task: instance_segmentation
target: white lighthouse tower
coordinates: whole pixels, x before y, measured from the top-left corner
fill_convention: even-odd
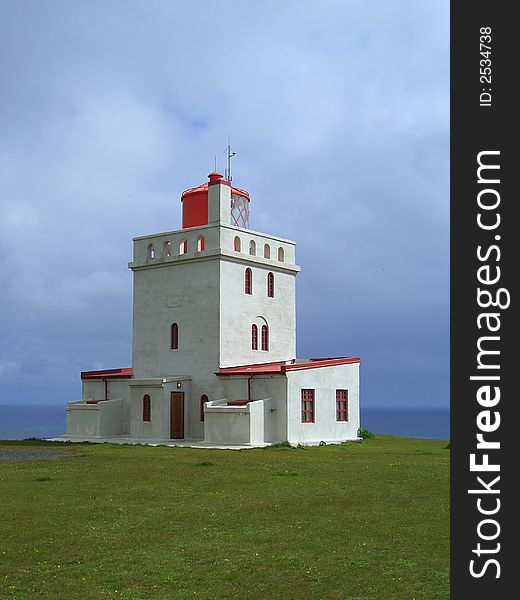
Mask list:
[[[83,372],[83,401],[68,403],[67,438],[166,441],[235,445],[263,445],[281,441],[316,443],[323,441],[341,441],[355,438],[359,424],[358,357],[297,360],[296,353],[295,278],[300,269],[295,263],[295,242],[249,229],[249,193],[233,186],[219,172],[210,173],[208,182],[182,193],[182,229],[134,238],[133,261],[128,264],[134,276],[132,368]]]

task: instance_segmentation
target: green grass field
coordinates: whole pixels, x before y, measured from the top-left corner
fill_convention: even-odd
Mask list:
[[[236,599],[440,600],[449,599],[449,453],[446,442],[382,436],[359,443],[296,449],[283,447],[237,451],[158,447],[1,441],[0,452],[42,450],[66,455],[61,458],[41,460],[0,460],[0,598],[105,599]]]

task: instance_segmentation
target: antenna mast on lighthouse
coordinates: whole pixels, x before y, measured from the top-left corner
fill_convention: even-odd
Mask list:
[[[235,156],[237,154],[232,149],[230,145],[230,140],[228,137],[228,144],[226,149],[227,161],[227,167],[225,175],[226,175],[226,180],[230,182],[232,181],[231,168],[231,158]]]

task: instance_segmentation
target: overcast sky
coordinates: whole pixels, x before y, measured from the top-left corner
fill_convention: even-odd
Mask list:
[[[63,403],[80,397],[80,370],[131,366],[131,237],[181,228],[180,193],[205,181],[217,153],[219,170],[224,170],[224,151],[229,135],[236,153],[233,183],[251,192],[251,228],[297,241],[298,279],[298,356],[361,355],[361,402],[366,406],[448,406],[449,370],[449,4],[447,0],[300,1],[54,0],[0,1],[0,396],[0,403]]]

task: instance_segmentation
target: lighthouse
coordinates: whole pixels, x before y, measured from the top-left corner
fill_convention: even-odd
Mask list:
[[[132,368],[82,372],[83,400],[68,403],[67,439],[104,439],[239,446],[264,445],[284,441],[295,443],[337,442],[356,438],[359,421],[359,357],[297,359],[296,349],[295,279],[301,268],[296,264],[294,241],[250,229],[251,198],[248,192],[234,186],[218,172],[211,172],[205,182],[181,194],[182,229],[133,238],[133,259],[129,264],[133,278]]]

